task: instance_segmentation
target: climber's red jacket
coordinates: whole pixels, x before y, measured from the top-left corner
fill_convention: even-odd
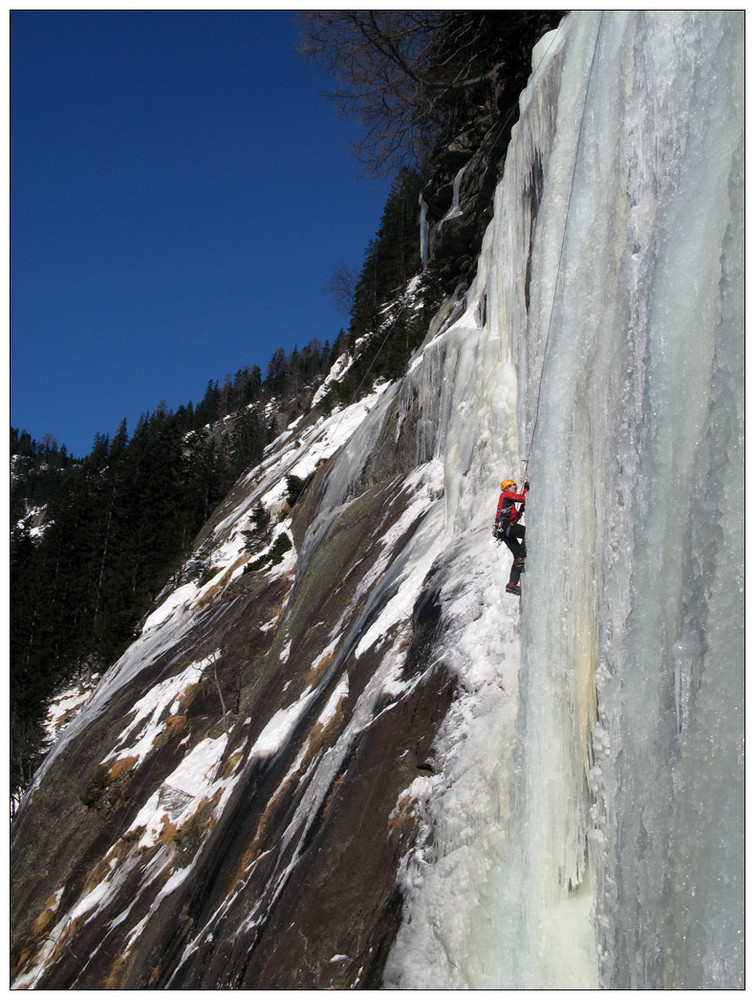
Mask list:
[[[496,518],[496,524],[501,520],[508,519],[510,523],[515,523],[521,518],[526,497],[527,487],[525,487],[525,491],[520,494],[515,492],[510,488],[502,491],[498,503]],[[518,503],[522,504],[522,508],[518,509],[515,505]]]

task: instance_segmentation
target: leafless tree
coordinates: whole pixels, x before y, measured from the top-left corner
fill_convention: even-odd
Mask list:
[[[425,131],[432,118],[432,102],[421,83],[430,64],[442,11],[399,11],[331,10],[306,12],[300,16],[301,51],[335,78],[338,86],[329,93],[341,112],[355,117],[366,130],[355,152],[369,169],[380,174],[388,173],[398,164],[420,160],[426,152],[427,137]]]
[[[529,71],[529,54],[533,43],[545,28],[559,21],[562,11],[423,10],[408,11],[332,10],[306,12],[300,16],[300,51],[335,78],[337,85],[328,95],[344,114],[353,115],[365,129],[354,151],[370,172],[381,175],[392,174],[402,166],[421,167],[438,137],[441,126],[459,113],[463,128],[465,116],[481,109],[492,111],[503,94],[507,105],[517,97]]]
[[[244,683],[245,662],[243,657],[228,660],[224,649],[228,638],[239,626],[243,619],[245,602],[237,597],[232,600],[220,623],[217,615],[212,613],[196,621],[189,631],[190,642],[184,657],[184,662],[195,667],[199,672],[200,680],[208,679],[215,688],[220,703],[224,732],[228,735],[226,697],[228,690],[234,697],[235,707],[231,710],[232,714],[238,714]],[[213,604],[213,612],[219,608],[219,604]],[[201,661],[196,662],[197,653]]]
[[[226,717],[227,713],[224,696],[218,673],[221,657],[221,649],[213,641],[210,635],[202,635],[197,627],[195,634],[197,638],[195,648],[199,650],[202,656],[201,666],[197,666],[200,671],[200,678],[208,677],[211,681],[217,692],[220,702],[224,732],[228,734]]]
[[[191,658],[192,654],[199,653],[201,657],[200,664],[194,664],[200,672],[200,679],[208,678],[216,689],[220,703],[224,732],[228,735],[226,703],[219,673],[223,658],[222,648],[227,636],[238,624],[241,608],[237,607],[223,628],[218,630],[211,628],[205,630],[201,620],[197,621],[190,630],[191,642],[190,650],[186,655],[187,660]]]
[[[326,290],[338,314],[348,315],[351,313],[358,276],[356,272],[347,268],[343,262],[339,262],[332,275]]]

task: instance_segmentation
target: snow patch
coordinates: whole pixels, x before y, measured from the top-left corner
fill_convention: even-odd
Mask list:
[[[196,745],[145,804],[129,827],[127,834],[144,828],[138,843],[138,850],[146,850],[156,846],[164,829],[166,817],[170,822],[181,818],[181,824],[185,825],[201,805],[219,790],[223,793],[215,811],[219,813],[222,809],[222,799],[228,796],[232,782],[218,781],[216,775],[217,767],[227,743],[228,738],[225,733],[215,739],[207,738]],[[171,797],[171,790],[184,794]]]
[[[250,759],[271,756],[284,746],[311,703],[317,692],[309,686],[299,699],[287,707],[276,712],[264,728],[255,742],[250,752]]]

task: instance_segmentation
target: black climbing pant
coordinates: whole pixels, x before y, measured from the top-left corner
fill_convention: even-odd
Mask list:
[[[526,554],[526,548],[524,541],[526,528],[522,525],[517,524],[513,524],[508,526],[507,532],[504,541],[514,557],[514,561],[512,565],[509,580],[509,584],[518,585],[521,573],[524,567],[524,563]]]

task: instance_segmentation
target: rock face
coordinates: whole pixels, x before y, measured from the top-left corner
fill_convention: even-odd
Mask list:
[[[396,869],[415,832],[407,790],[418,774],[432,773],[431,744],[454,694],[454,672],[433,659],[434,642],[442,627],[439,599],[423,570],[406,595],[400,571],[444,490],[435,470],[413,483],[410,475],[431,456],[416,452],[424,415],[414,392],[392,385],[365,402],[278,440],[259,470],[242,480],[202,535],[203,542],[123,658],[106,675],[96,694],[55,746],[13,824],[13,918],[15,983],[39,988],[290,987],[377,986],[402,912]],[[281,562],[248,569],[263,559],[242,544],[253,504],[261,497],[280,517],[274,533],[296,541]],[[287,473],[315,473],[293,512],[281,501]],[[350,447],[329,456],[361,420]],[[399,424],[408,449],[394,447]],[[401,613],[384,615],[392,601],[401,603]]]
[[[512,129],[518,120],[519,98],[530,74],[532,46],[539,37],[558,25],[565,12],[552,10],[487,15],[490,31],[496,34],[503,31],[499,51],[500,59],[493,74],[485,105],[474,109],[474,115],[451,115],[445,134],[432,158],[433,171],[422,193],[427,206],[428,246],[431,265],[447,294],[451,294],[460,278],[469,283],[473,278],[485,228],[493,216],[493,195],[502,174],[504,160]]]
[[[404,381],[382,386],[372,397],[323,419],[313,410],[282,433],[257,469],[242,478],[197,539],[195,552],[161,596],[130,649],[107,672],[91,700],[61,734],[27,794],[13,825],[12,970],[16,988],[281,988],[378,987],[402,917],[401,871],[409,855],[428,846],[413,785],[431,786],[438,766],[434,741],[477,654],[443,640],[453,618],[475,622],[481,602],[474,586],[502,587],[498,553],[486,540],[481,581],[459,595],[460,568],[480,564],[479,541],[458,544],[459,518],[487,526],[476,492],[489,496],[501,463],[515,467],[515,384],[508,344],[485,319],[485,295],[469,308],[458,280],[473,274],[511,124],[491,109],[440,149],[428,196],[433,259],[449,295]],[[515,688],[501,685],[501,662],[516,677],[515,608],[509,606],[501,645],[499,614],[491,624],[491,684],[515,706]],[[272,515],[272,536],[254,534],[253,508],[260,501]],[[310,480],[292,510],[286,502],[286,476]]]
[[[486,224],[492,218],[494,189],[498,180],[498,163],[492,148],[496,145],[499,156],[506,147],[497,141],[496,128],[501,131],[501,123],[497,116],[487,116],[454,139],[438,153],[436,171],[423,193],[429,208],[429,247],[433,260],[433,268],[439,273],[444,288],[450,293],[456,280],[461,276],[468,280],[472,277],[481,242],[480,219]]]

